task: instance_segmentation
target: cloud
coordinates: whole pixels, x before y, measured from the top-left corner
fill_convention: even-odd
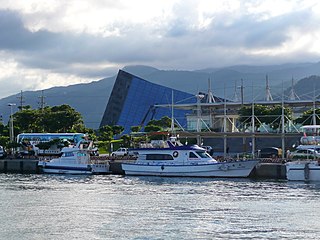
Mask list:
[[[294,1],[280,0],[272,4],[268,1],[249,1],[231,0],[222,2],[210,1],[169,1],[153,2],[142,0],[133,2],[129,1],[75,1],[71,0],[67,2],[58,0],[44,1],[32,0],[18,4],[0,0],[0,62],[11,62],[0,76],[0,82],[10,79],[15,88],[31,88],[90,81],[116,74],[117,70],[126,65],[144,64],[160,68],[190,70],[208,67],[215,67],[238,64],[255,64],[282,63],[286,61],[318,61],[320,56],[319,25],[320,4],[316,1]],[[33,83],[25,84],[26,80]]]

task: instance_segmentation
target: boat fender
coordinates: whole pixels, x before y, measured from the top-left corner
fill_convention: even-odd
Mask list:
[[[178,157],[178,152],[176,151],[173,152],[173,157],[176,157],[174,158]]]
[[[304,167],[304,174],[305,180],[309,180],[310,169],[309,168],[309,163],[306,163]]]

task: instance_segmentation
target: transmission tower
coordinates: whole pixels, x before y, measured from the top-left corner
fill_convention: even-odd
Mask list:
[[[37,97],[40,99],[38,103],[39,104],[39,108],[43,110],[46,104],[45,101],[44,90],[41,91],[41,96]]]
[[[16,97],[19,99],[19,108],[21,112],[23,109],[23,105],[25,101],[24,100],[23,92],[21,89],[20,96]]]

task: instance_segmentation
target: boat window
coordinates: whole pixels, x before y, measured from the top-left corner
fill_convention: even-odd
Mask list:
[[[197,155],[198,155],[202,158],[210,158],[210,156],[204,151],[196,151]]]
[[[189,158],[199,158],[195,153],[191,152],[189,154]]]
[[[86,156],[86,153],[77,153],[77,156]]]
[[[65,152],[64,155],[65,157],[69,157],[74,156],[73,152]]]
[[[169,154],[146,154],[146,160],[173,160],[173,157]]]

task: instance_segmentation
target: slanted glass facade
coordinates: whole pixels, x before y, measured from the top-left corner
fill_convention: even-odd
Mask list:
[[[196,101],[192,94],[172,89],[167,87],[152,83],[121,70],[119,72],[113,89],[108,102],[107,107],[102,120],[100,126],[109,125],[122,125],[125,129],[124,133],[130,133],[130,127],[148,123],[152,119],[159,119],[164,116],[168,116],[171,117],[171,108],[161,108],[153,109],[153,105],[158,104],[171,104],[172,98],[172,90],[173,92],[174,102],[185,103],[195,103]],[[187,126],[186,114],[191,112],[190,111],[174,109],[174,116],[183,127]]]

